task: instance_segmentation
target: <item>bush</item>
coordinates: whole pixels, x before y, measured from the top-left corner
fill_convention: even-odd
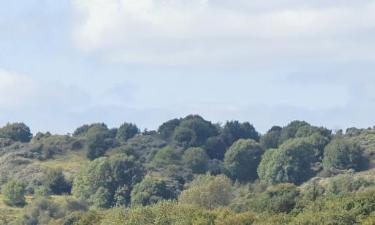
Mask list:
[[[267,184],[271,185],[281,183],[289,183],[300,184],[305,181],[311,178],[316,172],[312,169],[312,165],[316,159],[315,154],[316,150],[312,144],[305,141],[305,139],[293,139],[286,142],[279,147],[279,149],[269,150],[264,154],[258,168],[258,174],[261,181]]]
[[[131,157],[120,154],[111,156],[110,158],[100,158],[93,161],[78,174],[75,178],[72,191],[77,198],[87,201],[95,206],[100,208],[103,207],[105,208],[117,205],[126,205],[130,203],[130,193],[134,185],[142,180],[143,176],[143,167]]]
[[[169,200],[174,199],[178,196],[176,192],[178,189],[173,182],[165,179],[146,177],[143,181],[135,185],[131,193],[131,201],[132,205],[147,205],[154,204],[163,200]]]
[[[237,180],[241,182],[252,181],[257,178],[257,168],[261,160],[261,157],[263,153],[263,150],[260,145],[253,140],[240,139],[233,144],[226,153],[224,160],[224,165],[229,175],[233,180]]]
[[[182,192],[179,198],[179,202],[185,204],[191,204],[199,206],[208,209],[212,209],[220,207],[229,205],[233,197],[232,194],[232,185],[230,180],[226,177],[222,175],[217,176],[207,175],[201,175],[192,182],[187,189]]]
[[[190,148],[186,150],[185,151],[182,157],[182,161],[184,165],[191,169],[194,173],[200,174],[201,173],[205,173],[207,170],[209,158],[206,153],[202,148]]]
[[[264,212],[264,211],[272,213],[288,213],[293,210],[295,206],[298,199],[299,193],[296,186],[292,184],[278,184],[278,185],[271,187],[251,201],[250,202],[250,208],[258,212]]]
[[[324,152],[324,156],[323,165],[325,170],[344,170],[353,169],[357,171],[367,168],[368,164],[367,159],[363,155],[363,149],[356,143],[347,140],[342,138],[336,138],[330,143],[326,147]]]
[[[32,136],[31,131],[30,133],[30,128],[23,123],[11,123],[13,124],[8,123],[8,124],[0,129],[0,138],[6,138],[10,139],[14,141],[24,142],[28,142],[31,140]]]
[[[25,194],[25,187],[22,183],[10,180],[2,187],[3,200],[5,204],[9,206],[22,207],[26,205]]]
[[[128,123],[123,123],[119,128],[117,132],[117,137],[116,135],[117,140],[121,142],[125,142],[131,138],[132,138],[140,132],[139,128],[134,124]]]
[[[63,194],[67,194],[70,193],[71,189],[71,184],[66,180],[64,175],[61,169],[52,169],[48,171],[43,180],[43,185],[45,189],[50,191],[53,194],[59,195]]]

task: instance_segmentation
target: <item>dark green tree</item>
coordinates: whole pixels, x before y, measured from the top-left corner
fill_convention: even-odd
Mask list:
[[[165,179],[158,178],[146,177],[143,181],[134,186],[133,190],[131,194],[131,205],[147,205],[154,204],[160,201],[164,200],[168,200],[177,198],[176,188],[173,182]]]
[[[211,159],[216,159],[223,160],[226,150],[227,147],[226,144],[221,136],[215,136],[217,137],[212,137],[208,138],[205,145],[204,144],[204,148]]]
[[[10,139],[14,141],[24,142],[28,142],[30,141],[32,137],[32,133],[30,132],[30,128],[23,123],[8,123],[8,124],[1,128],[0,131],[0,138],[6,138]]]
[[[241,182],[245,182],[255,180],[257,177],[257,168],[261,160],[261,157],[263,153],[263,150],[260,145],[253,140],[249,139],[245,140],[246,139],[240,139],[233,144],[226,153],[224,160],[224,165],[229,175],[233,180],[237,180]]]
[[[43,180],[43,184],[44,188],[53,194],[59,195],[64,193],[66,194],[70,193],[71,189],[71,183],[66,180],[64,175],[61,169],[52,169],[48,171]]]
[[[357,171],[367,168],[368,162],[363,155],[363,150],[357,143],[347,140],[343,138],[337,138],[333,140],[327,145],[324,152],[324,157],[323,164],[325,170],[342,170],[353,169]]]
[[[261,144],[264,149],[270,149],[277,148],[279,145],[279,141],[282,129],[282,128],[278,126],[274,126],[265,134],[261,136],[260,141]]]
[[[124,204],[130,204],[130,193],[134,185],[142,180],[143,176],[143,167],[131,157],[122,154],[118,154],[107,158],[99,158],[93,161],[76,176],[73,185],[73,195],[80,199],[85,200],[98,207],[108,206],[112,206],[116,205],[116,199],[119,199],[118,193],[122,193],[123,201]],[[124,192],[119,190],[124,190],[124,186],[126,191]]]
[[[208,138],[210,137],[217,136],[219,133],[217,126],[213,125],[211,122],[204,120],[201,116],[197,115],[190,115],[182,119],[180,124],[179,127],[191,129],[194,133],[196,138],[195,142],[195,146],[203,146]]]
[[[312,169],[312,165],[316,160],[315,152],[317,151],[311,143],[309,143],[304,139],[291,139],[283,144],[277,149],[269,150],[264,154],[258,168],[258,174],[261,181],[267,184],[289,183],[300,184],[313,176],[316,172]]]
[[[111,132],[105,125],[101,124],[97,124],[90,127],[85,134],[87,145],[87,153],[86,155],[88,159],[92,160],[104,155],[107,150],[112,147],[116,144],[114,137],[111,136]]]
[[[172,137],[175,130],[179,125],[180,124],[180,120],[178,119],[173,119],[164,123],[158,128],[158,132],[161,137],[165,140],[170,140]]]
[[[293,121],[283,128],[281,132],[279,140],[279,144],[281,144],[287,140],[296,137],[296,133],[298,132],[299,128],[307,126],[311,126],[310,124],[304,121],[300,121],[296,120],[297,121]]]
[[[123,123],[119,128],[117,132],[117,134],[116,138],[121,142],[125,142],[131,138],[132,138],[140,132],[139,128],[134,124],[130,123]]]
[[[167,166],[168,165],[179,164],[181,159],[181,153],[177,150],[169,146],[168,146],[159,150],[155,155],[152,161],[153,165],[154,165],[157,167]]]
[[[288,213],[293,210],[297,202],[300,193],[295,185],[286,183],[284,184],[280,184],[273,186],[269,188],[263,193],[258,196],[250,202],[250,208],[255,211],[263,212],[278,213]]]
[[[179,127],[175,129],[173,137],[174,142],[179,146],[186,148],[194,146],[197,146],[197,137],[194,131],[191,129],[184,127]]]
[[[196,174],[205,173],[207,170],[208,166],[209,158],[204,149],[200,148],[190,148],[186,150],[185,151],[182,157],[182,160],[184,164],[185,165],[193,171],[193,173],[198,173]]]
[[[254,126],[247,122],[241,123],[238,121],[228,121],[224,126],[223,130],[221,135],[223,139],[227,146],[231,146],[234,142],[240,139],[252,139],[256,141],[259,141],[259,137],[260,137],[259,133],[255,130]]]

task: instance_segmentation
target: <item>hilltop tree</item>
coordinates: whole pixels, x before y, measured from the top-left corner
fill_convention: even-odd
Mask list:
[[[85,133],[86,140],[87,144],[87,153],[86,155],[88,159],[92,160],[104,155],[107,150],[115,145],[115,141],[114,139],[113,132],[107,128],[108,127],[103,124],[95,124],[97,125],[92,125]]]
[[[243,182],[255,180],[257,177],[257,168],[261,160],[261,157],[263,153],[263,150],[260,145],[253,140],[249,139],[248,140],[240,139],[233,144],[226,153],[224,160],[224,165],[230,176],[233,180],[237,180]]]
[[[241,123],[237,121],[228,121],[224,126],[223,130],[221,135],[223,139],[227,146],[231,146],[234,142],[240,139],[252,139],[256,141],[259,141],[259,137],[260,137],[259,133],[255,130],[254,126],[247,122]]]
[[[357,171],[366,168],[368,161],[364,158],[363,153],[363,149],[356,143],[346,140],[342,138],[335,138],[331,143],[327,145],[324,151],[324,157],[323,164],[325,170],[333,170],[331,169],[342,170],[353,169]]]
[[[264,149],[270,149],[277,148],[279,145],[279,141],[282,129],[281,127],[277,126],[273,126],[267,133],[262,136],[261,135],[260,142],[261,144]]]
[[[159,125],[158,132],[159,134],[163,139],[168,140],[171,138],[175,130],[179,125],[180,124],[180,120],[178,119],[173,119],[163,123],[160,127]]]
[[[267,184],[289,183],[300,184],[305,181],[312,177],[315,173],[311,166],[315,162],[316,158],[315,154],[316,150],[312,144],[307,142],[305,139],[291,139],[283,144],[277,149],[269,150],[264,154],[258,168],[258,174],[261,181]]]
[[[23,123],[8,123],[8,124],[1,128],[0,131],[0,138],[6,138],[10,139],[14,141],[24,142],[28,142],[31,140],[32,136],[31,131],[30,133],[30,128]]]
[[[123,123],[119,128],[117,132],[117,134],[116,138],[121,142],[125,142],[131,138],[132,138],[140,132],[139,128],[134,124],[130,123]]]

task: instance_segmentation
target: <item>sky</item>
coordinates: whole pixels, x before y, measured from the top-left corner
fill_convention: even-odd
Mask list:
[[[10,122],[24,122],[31,127],[33,132],[69,133],[80,125],[96,122],[104,122],[113,128],[125,122],[136,123],[140,128],[155,129],[166,120],[191,114],[199,114],[210,121],[223,123],[228,120],[250,121],[260,132],[266,132],[272,125],[285,125],[292,120],[305,120],[313,124],[336,130],[354,126],[366,128],[375,125],[375,0],[323,0],[307,1],[285,0],[71,0],[14,0],[1,2],[0,11],[0,126]]]

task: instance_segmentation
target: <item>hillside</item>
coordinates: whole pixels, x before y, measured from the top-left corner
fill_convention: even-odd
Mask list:
[[[8,124],[0,129],[0,184],[2,193],[0,197],[0,224],[169,224],[173,225],[216,224],[220,225],[239,224],[328,224],[375,224],[375,167],[375,128],[364,129],[350,128],[345,133],[341,131],[334,133],[328,129],[311,125],[303,121],[294,121],[283,127],[274,126],[266,134],[261,134],[248,122],[228,121],[223,125],[215,124],[196,115],[191,115],[184,118],[173,119],[164,123],[155,131],[140,131],[135,124],[125,123],[117,128],[109,128],[102,123],[79,126],[73,134],[59,135],[40,133],[33,135],[25,124]]]

